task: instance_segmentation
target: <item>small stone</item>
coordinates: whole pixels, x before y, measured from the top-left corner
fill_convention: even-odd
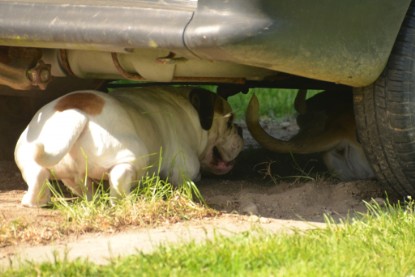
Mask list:
[[[263,224],[268,224],[272,221],[268,218],[264,217],[260,217],[259,220],[260,223]]]
[[[250,215],[257,215],[258,213],[258,207],[252,202],[244,203],[244,204],[245,205],[241,206],[241,212]]]
[[[251,215],[248,220],[248,221],[252,223],[256,223],[260,222],[260,218],[259,217],[255,215]]]
[[[385,205],[386,202],[385,199],[378,197],[376,199],[375,197],[372,201],[376,202],[377,204],[381,206]]]

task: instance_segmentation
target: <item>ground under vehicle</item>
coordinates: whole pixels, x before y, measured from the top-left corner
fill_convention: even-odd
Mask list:
[[[220,84],[219,89],[229,94],[255,86],[306,88],[324,89],[329,88],[355,90],[355,113],[362,144],[380,180],[402,195],[415,194],[415,140],[413,107],[415,103],[415,68],[412,61],[415,55],[415,5],[409,0],[312,1],[240,0],[166,0],[162,1],[140,0],[94,0],[65,2],[57,0],[20,0],[16,1],[0,1],[0,81],[2,94],[26,95],[41,90],[64,93],[66,89],[94,87],[96,80],[128,79],[153,82],[210,83]]]

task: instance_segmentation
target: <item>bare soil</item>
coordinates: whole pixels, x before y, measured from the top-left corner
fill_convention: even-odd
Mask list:
[[[49,209],[32,209],[20,207],[20,201],[26,188],[19,172],[13,162],[9,161],[0,162],[0,224],[25,222],[36,230],[42,230],[39,241],[22,238],[13,245],[0,245],[0,269],[18,263],[19,259],[28,259],[36,261],[53,260],[53,249],[67,254],[69,258],[86,257],[98,263],[107,263],[109,257],[133,253],[138,250],[146,252],[151,251],[160,243],[186,241],[190,239],[201,240],[209,238],[218,233],[229,235],[250,229],[253,225],[262,227],[271,231],[289,231],[293,228],[313,228],[324,225],[324,214],[330,214],[335,220],[347,218],[365,210],[364,200],[369,201],[373,198],[383,202],[383,190],[375,180],[365,180],[349,182],[341,182],[329,176],[318,154],[293,156],[268,152],[260,148],[244,128],[244,135],[246,139],[246,148],[241,154],[233,171],[225,176],[204,176],[197,185],[209,206],[221,212],[220,216],[198,220],[190,220],[146,229],[130,226],[121,232],[111,233],[104,229],[101,233],[87,234],[79,236],[63,235],[53,241],[45,239],[49,236],[55,238],[53,231],[52,224],[63,220],[57,212]],[[287,138],[297,131],[294,120],[262,122],[268,131],[277,136]],[[6,143],[10,149],[4,153],[9,153],[13,147]]]

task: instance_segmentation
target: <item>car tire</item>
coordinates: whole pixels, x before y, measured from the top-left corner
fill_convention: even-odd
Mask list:
[[[401,196],[415,195],[415,4],[412,3],[405,18],[386,67],[382,74],[372,85],[354,90],[354,106],[358,137],[373,168],[380,182],[397,193]]]

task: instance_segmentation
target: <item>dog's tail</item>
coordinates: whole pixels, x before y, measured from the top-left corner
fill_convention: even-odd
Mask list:
[[[266,132],[260,124],[259,119],[259,103],[257,97],[253,95],[248,105],[246,113],[246,123],[249,131],[254,139],[260,143],[265,148],[271,151],[282,153],[309,154],[319,152],[324,152],[333,149],[338,143],[344,139],[344,130],[340,127],[333,130],[327,129],[329,130],[324,129],[314,134],[307,132],[300,132],[288,140],[284,140],[273,137]],[[301,92],[300,99],[306,95]],[[306,108],[302,111],[306,112]]]
[[[81,112],[74,110],[67,110],[56,114],[55,114],[45,122],[39,135],[34,151],[34,160],[40,165],[44,167],[51,167],[57,164],[70,150],[84,130],[85,127],[88,122],[88,117]]]

